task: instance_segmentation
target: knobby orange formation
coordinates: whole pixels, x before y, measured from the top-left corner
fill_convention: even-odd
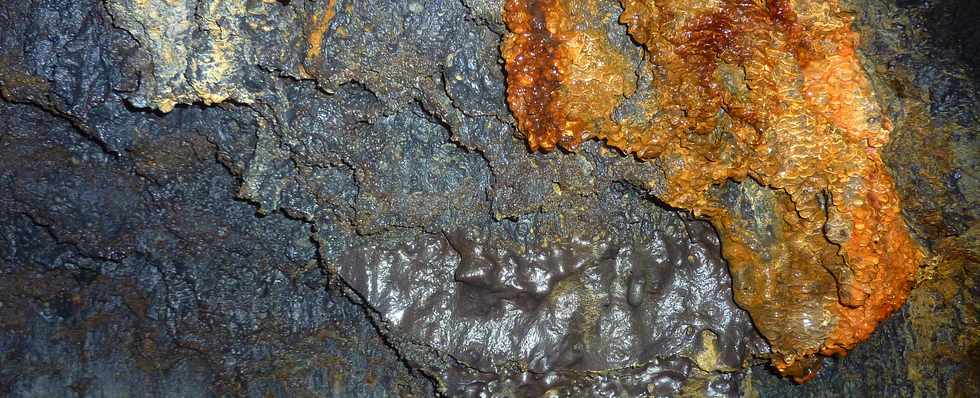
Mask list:
[[[517,115],[521,130],[527,132],[528,143],[532,150],[552,150],[558,145],[571,149],[583,141],[609,128],[609,117],[616,104],[615,99],[633,92],[636,78],[623,55],[611,48],[601,26],[602,22],[597,6],[601,0],[568,1],[550,0],[528,0],[524,1],[508,1],[505,6],[505,20],[512,34],[507,37],[503,47],[508,79],[508,99],[511,107]]]
[[[668,179],[661,200],[709,218],[719,230],[733,276],[737,302],[749,311],[761,333],[771,342],[775,368],[803,383],[811,377],[819,355],[842,355],[869,336],[877,324],[902,305],[914,283],[914,274],[924,255],[905,227],[895,187],[878,151],[889,139],[889,127],[855,51],[858,39],[836,0],[623,0],[619,21],[627,25],[630,36],[645,48],[645,61],[638,70],[601,30],[603,0],[507,0],[504,17],[510,32],[502,47],[507,72],[509,104],[532,150],[575,149],[582,141],[595,138],[644,160],[656,158]],[[636,76],[647,76],[653,81],[648,91],[639,90]]]

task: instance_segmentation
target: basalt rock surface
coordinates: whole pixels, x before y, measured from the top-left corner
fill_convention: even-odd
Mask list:
[[[697,389],[710,395],[737,395],[742,377],[737,371],[751,362],[752,356],[769,351],[744,312],[733,303],[729,280],[714,231],[704,222],[692,222],[647,202],[635,208],[626,203],[640,198],[615,186],[603,195],[605,200],[646,215],[638,217],[620,213],[587,235],[548,239],[533,231],[518,232],[503,224],[481,231],[479,227],[433,236],[406,236],[404,242],[392,241],[358,247],[336,262],[337,272],[383,319],[394,344],[410,352],[415,347],[429,347],[435,360],[424,360],[422,366],[448,362],[440,377],[451,396],[499,395],[540,396],[549,390],[571,396],[611,394],[633,396],[645,394],[676,395],[696,382],[709,382]]]
[[[0,396],[622,396],[690,396],[977,395],[978,287],[976,133],[978,129],[975,57],[967,56],[969,29],[946,31],[970,14],[928,2],[851,2],[472,0],[37,0],[0,3],[0,287]],[[771,358],[781,370],[812,381],[800,387],[769,370]],[[852,350],[845,359],[810,356]]]
[[[585,138],[597,137],[609,145],[642,159],[657,158],[667,181],[656,195],[669,204],[709,218],[719,230],[734,282],[736,301],[751,314],[756,325],[772,346],[776,368],[803,381],[814,375],[809,365],[815,354],[841,354],[869,336],[876,324],[903,304],[924,254],[906,229],[894,183],[881,158],[880,149],[889,142],[891,123],[882,113],[856,53],[858,39],[847,16],[836,1],[623,1],[619,20],[628,26],[629,35],[645,48],[645,62],[628,64],[629,52],[611,45],[608,40],[592,38],[590,27],[603,2],[513,0],[505,7],[510,34],[502,46],[508,69],[509,102],[531,149],[576,149]],[[648,81],[638,91],[633,80],[615,76],[644,76]]]

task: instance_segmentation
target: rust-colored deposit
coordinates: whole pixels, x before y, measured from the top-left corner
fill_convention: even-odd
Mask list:
[[[305,61],[311,65],[319,65],[323,46],[323,40],[329,29],[330,24],[336,14],[335,5],[336,7],[336,0],[327,0],[325,7],[311,15],[308,27],[309,32],[307,39],[308,44]],[[304,76],[309,76],[306,70],[306,66],[301,65],[301,71]]]
[[[924,256],[904,225],[894,184],[878,153],[889,140],[890,124],[883,116],[855,50],[858,39],[837,0],[623,0],[621,20],[634,40],[645,47],[648,61],[637,72],[598,30],[597,1],[549,0],[507,0],[504,17],[511,32],[503,45],[508,81],[508,101],[532,150],[575,149],[584,140],[595,137],[638,158],[658,158],[669,183],[660,197],[669,204],[709,217],[720,231],[736,288],[736,301],[750,312],[757,326],[772,344],[774,366],[802,382],[813,376],[814,355],[842,355],[869,336],[877,324],[903,304],[913,284],[916,268]],[[643,71],[652,77],[652,92],[628,101],[636,89],[636,76]]]
[[[635,90],[635,77],[623,54],[612,49],[601,27],[603,15],[596,9],[601,0],[566,1],[552,0],[508,0],[505,5],[505,22],[512,33],[506,38],[502,51],[505,58],[508,81],[508,100],[523,132],[534,132],[526,135],[531,149],[550,151],[558,146],[573,150],[583,141],[593,137],[610,128],[609,115],[618,101]]]

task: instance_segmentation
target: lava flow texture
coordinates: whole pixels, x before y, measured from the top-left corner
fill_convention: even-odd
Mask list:
[[[915,272],[924,254],[905,226],[893,181],[884,165],[879,151],[889,140],[890,122],[884,117],[855,49],[859,38],[836,0],[623,0],[620,18],[643,53],[643,62],[631,66],[624,50],[614,47],[596,27],[602,23],[601,0],[508,0],[503,13],[510,32],[501,49],[506,62],[509,104],[531,150],[575,149],[585,140],[597,138],[629,155],[656,162],[664,171],[668,184],[657,196],[670,205],[708,218],[718,229],[735,284],[735,300],[750,313],[758,329],[771,342],[773,366],[802,383],[812,377],[820,355],[842,355],[869,336],[877,324],[902,305],[914,284]],[[648,76],[649,88],[641,91],[638,77]]]

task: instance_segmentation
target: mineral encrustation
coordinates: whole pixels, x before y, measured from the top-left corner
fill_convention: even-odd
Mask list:
[[[980,396],[980,167],[979,58],[980,38],[971,37],[980,9],[961,6],[970,0],[103,0],[0,1],[0,373],[0,397],[75,396],[464,396],[630,397],[639,396]]]
[[[708,218],[719,229],[735,285],[735,297],[773,347],[772,361],[780,371],[803,381],[813,375],[814,354],[842,354],[869,336],[877,324],[903,304],[915,280],[915,272],[924,255],[902,220],[896,188],[881,159],[881,147],[889,142],[890,122],[883,114],[855,50],[859,40],[851,28],[851,17],[841,10],[837,0],[733,0],[677,1],[623,0],[620,21],[628,26],[628,34],[645,49],[644,62],[634,70],[626,61],[631,55],[591,29],[602,16],[600,1],[509,0],[504,11],[510,33],[503,44],[510,106],[532,150],[551,150],[558,147],[573,151],[585,140],[594,137],[639,159],[656,159],[668,181],[657,196],[668,204]]]

